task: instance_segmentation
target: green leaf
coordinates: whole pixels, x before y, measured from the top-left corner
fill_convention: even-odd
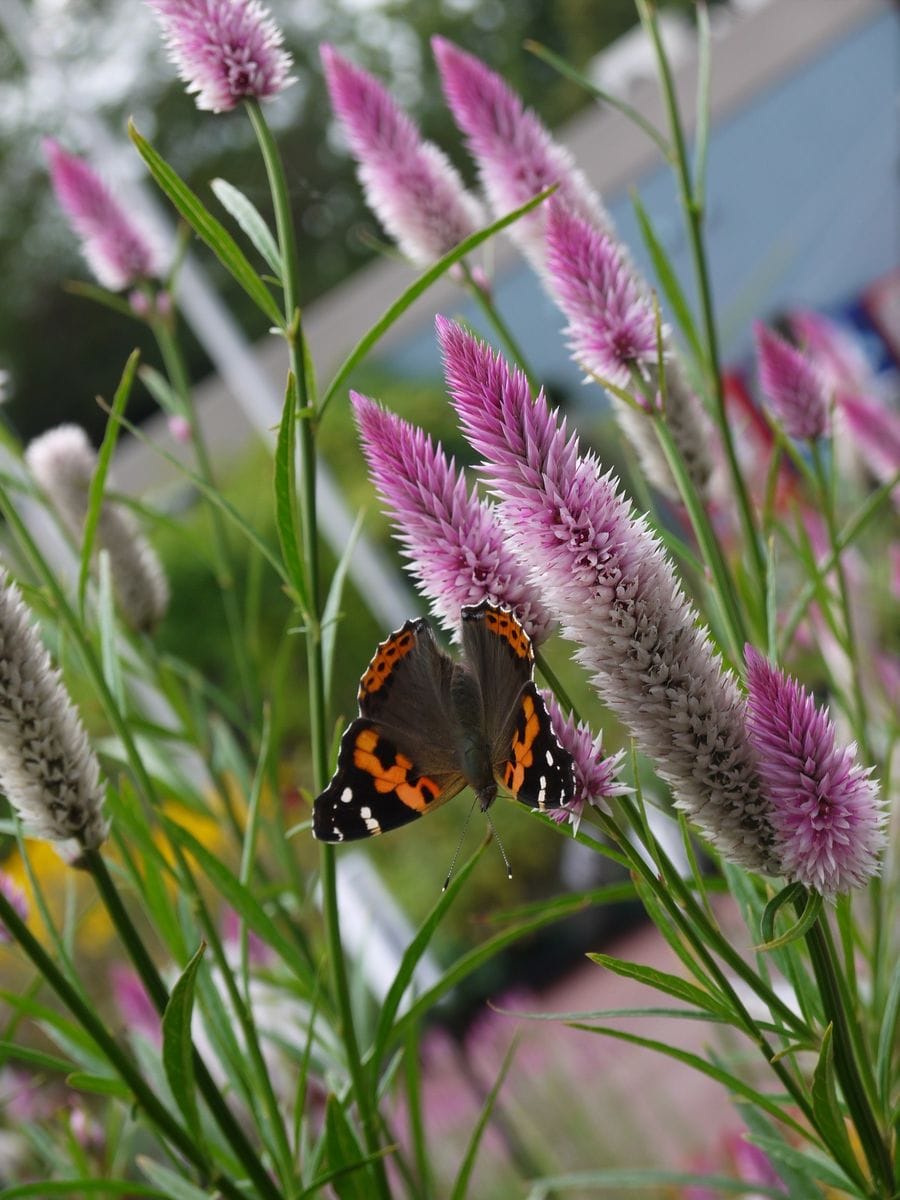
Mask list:
[[[86,591],[97,528],[103,503],[107,476],[120,429],[119,417],[124,413],[131,391],[141,352],[135,349],[129,356],[114,396],[96,466],[89,488],[87,511],[84,524],[78,585],[78,607],[83,619]]]
[[[210,1200],[210,1190],[202,1190],[189,1182],[182,1175],[143,1155],[137,1155],[137,1163],[143,1174],[161,1189],[167,1200]]]
[[[327,1102],[325,1125],[325,1137],[328,1162],[333,1170],[338,1169],[343,1173],[333,1175],[331,1186],[341,1200],[370,1200],[372,1194],[372,1176],[367,1172],[361,1173],[365,1165],[363,1151],[340,1103],[334,1095],[330,1095]]]
[[[72,1063],[68,1060],[41,1050],[21,1045],[12,1041],[0,1040],[0,1063],[13,1060],[26,1064],[40,1071],[50,1071],[67,1075],[71,1072]]]
[[[820,1151],[807,1145],[800,1149],[773,1137],[766,1137],[754,1133],[750,1140],[769,1155],[776,1164],[783,1162],[807,1180],[815,1179],[827,1186],[836,1188],[853,1196],[867,1195],[860,1192],[857,1185],[851,1181],[835,1163]]]
[[[277,531],[286,573],[295,594],[295,602],[308,620],[309,600],[306,569],[303,562],[301,547],[302,543],[296,474],[296,445],[297,385],[293,374],[289,373],[275,453],[275,511]]]
[[[105,682],[120,711],[126,712],[125,691],[117,645],[114,590],[109,554],[106,550],[101,550],[99,557],[99,621],[102,671]]]
[[[221,223],[216,220],[195,194],[137,130],[133,122],[129,121],[129,134],[157,183],[183,217],[210,249],[251,299],[279,329],[284,329],[284,318],[275,300],[234,240]]]
[[[769,1095],[752,1087],[736,1076],[701,1057],[670,1044],[606,1026],[596,1026],[573,1022],[570,1027],[624,1041],[650,1049],[677,1060],[718,1081],[735,1094],[743,1097],[791,1128],[805,1140],[808,1136],[807,1130],[801,1125]]]
[[[895,963],[878,1037],[875,1067],[883,1106],[886,1114],[890,1105],[892,1064],[898,1047],[897,1029],[900,1018],[900,959]]]
[[[190,832],[169,818],[163,818],[167,833],[193,856],[211,884],[252,930],[279,955],[305,987],[309,981],[309,967],[294,944],[285,937],[247,887],[243,886],[235,875]]]
[[[175,1099],[195,1140],[200,1142],[202,1137],[199,1113],[197,1103],[194,1067],[194,1050],[191,1033],[191,1023],[197,974],[207,944],[203,941],[187,964],[172,990],[162,1020],[163,1045],[162,1058],[166,1076]]]
[[[554,184],[517,209],[467,238],[429,268],[389,307],[382,317],[360,340],[333,378],[322,398],[318,411],[321,415],[335,394],[346,382],[352,372],[385,333],[426,289],[453,265],[497,232],[505,228],[542,203],[558,189]]]
[[[823,1034],[820,1054],[813,1075],[811,1090],[811,1103],[817,1126],[824,1143],[839,1161],[843,1169],[851,1171],[857,1170],[856,1161],[848,1136],[844,1117],[838,1100],[833,1061],[832,1037],[833,1029],[830,1022]]]
[[[651,220],[638,195],[635,191],[631,197],[642,236],[651,259],[657,279],[681,331],[690,348],[695,360],[704,371],[708,373],[708,360],[692,312],[675,270],[662,244],[657,236]]]
[[[786,1162],[783,1156],[779,1157],[769,1151],[768,1156],[787,1187],[791,1200],[822,1200],[821,1190],[812,1180],[807,1171],[798,1171],[795,1165]],[[773,1143],[789,1149],[777,1126],[750,1104],[739,1102],[734,1106],[743,1118],[750,1135],[748,1141],[758,1144],[758,1138],[767,1139]]]
[[[333,573],[321,620],[323,669],[326,697],[330,692],[334,656],[343,591],[350,562],[363,526],[364,514],[362,510],[358,515]]]
[[[775,917],[782,906],[786,903],[798,900],[806,891],[801,883],[790,883],[767,904],[761,919],[761,929],[764,942],[754,949],[764,952],[779,949],[802,937],[817,920],[822,910],[824,902],[821,894],[813,891],[807,892],[804,906],[795,923],[783,934],[778,937],[774,936]]]
[[[119,295],[109,292],[100,286],[87,281],[75,280],[69,280],[63,283],[63,291],[93,301],[111,309],[119,315],[143,322],[143,318],[139,316],[126,299]]]
[[[783,1189],[735,1179],[719,1175],[637,1168],[633,1169],[612,1168],[568,1173],[564,1175],[546,1177],[533,1182],[525,1200],[549,1200],[554,1193],[572,1190],[581,1191],[590,1188],[611,1192],[613,1197],[623,1190],[653,1190],[696,1187],[724,1195],[749,1195],[771,1197],[777,1200],[784,1200]]]
[[[281,255],[274,237],[262,216],[247,196],[223,178],[214,178],[211,184],[212,189],[218,200],[237,222],[262,257],[280,281],[283,271]]]
[[[586,956],[598,965],[606,968],[623,977],[633,979],[646,985],[727,1020],[733,1019],[727,1004],[720,998],[678,976],[639,964],[633,963],[600,953],[591,953]]]
[[[137,1197],[149,1197],[155,1200],[177,1200],[173,1193],[138,1183],[132,1180],[84,1178],[46,1181],[18,1185],[0,1190],[0,1200],[18,1200],[22,1197],[37,1197],[41,1200],[45,1197],[61,1196],[69,1200],[76,1194],[83,1193],[112,1196]],[[199,1193],[201,1200],[208,1200],[207,1193]]]
[[[416,967],[429,946],[435,932],[481,856],[487,844],[485,839],[472,855],[458,871],[448,886],[440,895],[403,955],[396,975],[382,1003],[373,1044],[372,1059],[378,1066],[382,1062],[391,1038],[392,1027],[404,995],[411,981]]]
[[[109,1095],[126,1102],[131,1102],[133,1094],[130,1088],[118,1078],[81,1071],[69,1073],[66,1079],[67,1085],[76,1090],[102,1095]]]
[[[657,146],[667,161],[674,162],[674,154],[663,134],[634,107],[601,89],[565,60],[538,42],[529,39],[524,42],[525,49],[546,62],[561,74],[574,82],[597,100],[619,111],[642,130]]]
[[[187,411],[184,401],[162,373],[148,365],[143,365],[137,374],[158,405],[163,411],[172,415],[187,416]]]
[[[701,214],[705,206],[706,170],[709,136],[711,61],[711,31],[708,11],[705,1],[695,5],[697,23],[698,67],[697,92],[697,117],[694,140],[695,148],[692,188],[694,205]]]
[[[455,1180],[450,1200],[464,1200],[468,1194],[468,1188],[471,1175],[484,1132],[491,1117],[493,1110],[517,1048],[517,1041],[514,1039],[505,1055],[494,1084],[486,1098],[477,1122],[475,1126]]]

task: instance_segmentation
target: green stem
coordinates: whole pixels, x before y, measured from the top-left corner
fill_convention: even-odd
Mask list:
[[[299,266],[294,229],[281,156],[257,102],[251,101],[246,104],[265,164],[273,202],[281,257],[283,293],[288,336],[290,369],[296,380],[301,420],[297,421],[300,480],[299,503],[310,612],[306,613],[306,635],[313,784],[317,795],[325,786],[329,775],[324,669],[322,660],[319,556],[316,501],[315,398],[311,395],[299,301]],[[379,1127],[368,1075],[361,1058],[354,1021],[340,927],[334,847],[323,842],[321,849],[321,886],[332,979],[354,1096],[358,1107],[367,1153],[377,1155],[380,1149]],[[379,1197],[389,1200],[390,1194],[383,1158],[376,1157],[370,1167]]]
[[[824,918],[822,914],[805,935],[827,1020],[832,1024],[835,1069],[873,1179],[883,1191],[885,1198],[895,1195],[891,1152],[881,1132],[865,1088],[855,1054],[846,1011],[844,1007],[830,935],[823,926]]]
[[[218,1171],[188,1134],[173,1118],[170,1111],[158,1098],[136,1065],[110,1034],[95,1009],[86,1002],[69,982],[29,930],[5,895],[0,891],[0,919],[50,986],[91,1037],[132,1092],[136,1103],[141,1107],[163,1136],[200,1172],[204,1182],[212,1183],[232,1200],[246,1200],[246,1195],[229,1177]]]
[[[533,394],[537,394],[540,385],[537,377],[529,365],[522,349],[495,305],[491,296],[476,280],[467,262],[463,259],[461,263],[469,291],[495,329],[498,335],[508,352],[526,376],[530,388]]]
[[[834,559],[834,569],[838,584],[847,654],[850,660],[851,687],[856,711],[855,734],[866,761],[873,762],[867,735],[868,724],[866,703],[862,686],[858,645],[844,566],[840,553],[837,549],[839,533],[836,525],[832,489],[829,484],[828,476],[818,442],[812,441],[810,447],[819,496],[820,505],[826,524],[830,546]]]
[[[218,505],[209,503],[208,508],[211,519],[213,559],[215,565],[216,579],[221,595],[232,649],[248,711],[254,711],[258,706],[254,686],[254,673],[248,660],[245,635],[239,607],[223,515]],[[173,389],[182,402],[190,427],[192,443],[200,476],[212,491],[216,487],[211,460],[193,400],[189,378],[178,343],[166,321],[157,318],[151,324]]]
[[[765,592],[765,562],[749,497],[737,457],[725,405],[725,397],[719,358],[718,338],[703,231],[704,211],[699,189],[695,192],[674,83],[669,63],[659,35],[655,12],[648,0],[636,0],[642,22],[652,41],[657,61],[675,158],[675,170],[697,285],[707,346],[709,379],[714,399],[716,420],[720,431],[745,539],[751,554],[762,603]]]
[[[106,909],[158,1013],[163,1016],[169,1001],[169,992],[131,919],[99,851],[91,850],[83,852],[84,864],[91,874]],[[267,1170],[222,1096],[198,1052],[194,1048],[193,1055],[195,1076],[201,1092],[230,1149],[234,1152],[257,1187],[259,1195],[272,1200],[282,1200],[281,1194],[273,1183]]]

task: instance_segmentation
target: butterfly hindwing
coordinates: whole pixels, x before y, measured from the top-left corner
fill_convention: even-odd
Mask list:
[[[497,782],[523,804],[544,811],[565,806],[573,800],[575,787],[573,761],[554,733],[547,708],[533,681],[529,681],[522,690],[518,700],[514,724],[505,759],[496,766]]]
[[[343,735],[335,774],[326,790],[315,801],[312,830],[318,840],[334,842],[358,839],[386,832],[415,820],[458,793],[465,783],[459,774],[428,775],[418,770],[411,759],[369,719],[361,717],[353,721]]]

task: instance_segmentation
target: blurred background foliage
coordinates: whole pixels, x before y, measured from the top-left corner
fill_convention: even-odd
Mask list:
[[[140,179],[143,165],[128,144],[126,126],[129,116],[209,205],[220,213],[208,183],[223,172],[266,213],[267,191],[252,131],[240,112],[201,118],[165,58],[155,21],[141,0],[4,0],[0,15],[0,319],[0,367],[11,374],[7,415],[23,441],[64,420],[75,420],[99,438],[105,419],[92,398],[111,394],[125,358],[136,343],[154,358],[142,330],[64,290],[61,281],[87,277],[75,243],[51,194],[39,140],[48,134],[105,168],[111,161]],[[299,233],[305,303],[309,303],[349,275],[373,255],[380,231],[364,206],[351,162],[335,131],[319,65],[318,45],[327,40],[382,79],[432,139],[444,147],[470,179],[472,171],[442,97],[428,41],[437,33],[478,54],[503,75],[553,128],[586,103],[586,94],[522,49],[526,37],[542,42],[580,69],[635,22],[634,0],[524,0],[511,6],[496,0],[416,0],[383,4],[373,0],[271,0],[270,7],[295,61],[296,83],[268,107],[287,167]],[[204,253],[203,265],[249,336],[263,336],[265,320]],[[189,362],[195,379],[210,371],[202,350],[192,343]],[[136,390],[132,415],[140,417],[153,408],[149,394]],[[105,145],[97,145],[95,115],[108,133]],[[693,0],[672,0],[671,8],[691,9]]]

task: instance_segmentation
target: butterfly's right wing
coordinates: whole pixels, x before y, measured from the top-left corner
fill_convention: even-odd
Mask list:
[[[314,804],[313,833],[319,840],[340,841],[369,836],[396,828],[425,814],[460,792],[465,782],[458,765],[449,694],[453,661],[439,649],[427,620],[411,620],[379,645],[359,685],[359,717],[349,725],[342,738],[335,775]]]

